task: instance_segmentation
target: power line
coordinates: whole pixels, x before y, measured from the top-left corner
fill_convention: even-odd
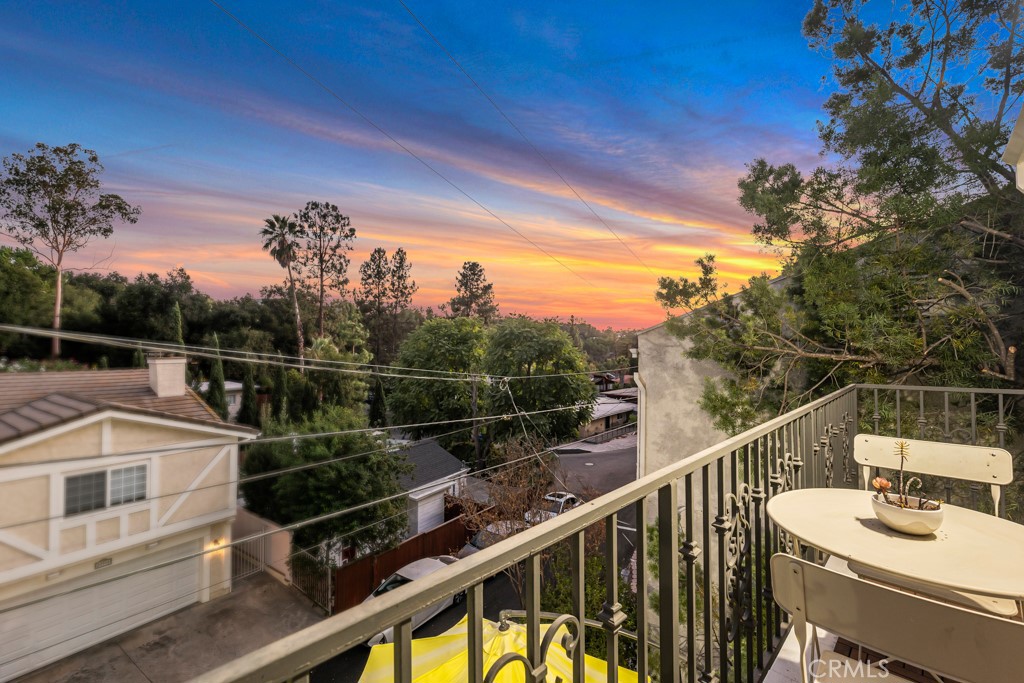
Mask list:
[[[634,370],[636,366],[625,366],[595,370],[504,376],[475,373],[363,363],[325,359],[321,360],[305,358],[305,365],[285,361],[299,361],[297,356],[261,353],[238,349],[220,348],[198,345],[180,345],[176,343],[146,340],[138,338],[13,325],[0,323],[0,332],[4,332],[49,338],[58,337],[65,340],[130,349],[139,349],[163,353],[183,354],[225,361],[327,372],[340,372],[344,374],[375,375],[382,377],[451,381],[494,381],[499,379],[520,380],[578,376]],[[338,368],[334,365],[391,370],[388,372]],[[438,377],[399,374],[406,371],[420,373],[437,373]]]
[[[279,533],[298,530],[302,528],[334,519],[417,493],[434,487],[437,483],[431,482],[403,492],[369,501],[281,526],[276,529],[255,533],[215,547],[188,554],[176,559],[164,561],[119,575],[67,590],[50,596],[33,599],[15,606],[0,608],[0,615],[18,609],[86,590],[90,588],[162,568],[178,563],[228,549],[246,542],[263,538]],[[551,448],[479,470],[475,475],[514,465],[519,465],[542,454],[551,452]]]
[[[496,220],[572,274],[593,287],[592,283],[533,240],[504,220],[464,190],[436,168],[397,139],[324,83],[305,69],[215,0],[208,0],[212,4],[307,78],[412,157],[446,183]]]
[[[476,89],[491,105],[509,125],[545,163],[551,170],[590,212],[629,252],[651,275],[657,275],[610,226],[565,178],[542,152],[510,118],[495,101],[479,84],[403,0],[397,0],[413,19],[433,41],[447,56],[452,63],[459,69]]]
[[[193,493],[200,491],[229,486],[233,484],[243,484],[316,468],[371,455],[392,452],[400,452],[410,445],[434,440],[470,430],[474,427],[465,427],[442,434],[416,440],[407,445],[389,446],[353,454],[348,454],[333,458],[258,473],[214,484],[209,484],[186,490],[173,491],[145,498],[146,502]],[[40,523],[64,519],[66,515],[60,514],[47,517],[33,519],[0,525],[0,531]],[[224,444],[197,446],[179,449],[175,449],[175,453],[187,453],[202,450]],[[491,424],[498,420],[491,420],[483,424]],[[123,454],[112,454],[119,457]]]

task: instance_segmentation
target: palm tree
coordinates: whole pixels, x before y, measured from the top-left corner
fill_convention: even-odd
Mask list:
[[[299,239],[301,232],[297,223],[292,217],[283,217],[276,214],[265,220],[265,227],[259,232],[263,242],[262,248],[270,254],[287,272],[289,288],[293,302],[299,356],[301,365],[304,357],[304,337],[296,290],[291,265],[296,259]]]

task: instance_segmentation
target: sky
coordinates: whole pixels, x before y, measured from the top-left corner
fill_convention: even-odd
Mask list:
[[[820,162],[815,126],[828,93],[828,61],[808,48],[799,27],[810,2],[460,2],[404,0],[422,27],[398,0],[255,2],[222,1],[220,5],[265,39],[264,43],[210,1],[0,3],[0,156],[28,151],[38,140],[53,145],[75,142],[97,151],[105,167],[104,188],[143,208],[138,224],[118,226],[110,240],[94,242],[74,258],[77,266],[109,268],[128,276],[185,267],[200,289],[219,299],[235,296],[283,281],[284,272],[260,247],[258,232],[267,216],[294,213],[312,199],[337,204],[357,230],[349,276],[358,282],[358,265],[376,247],[406,249],[418,286],[414,304],[434,307],[453,296],[455,275],[466,260],[482,263],[503,312],[581,318],[600,327],[648,327],[666,318],[654,298],[658,276],[695,275],[694,259],[711,251],[733,287],[753,274],[776,272],[777,260],[749,237],[754,218],[738,207],[736,183],[755,157],[809,169]]]

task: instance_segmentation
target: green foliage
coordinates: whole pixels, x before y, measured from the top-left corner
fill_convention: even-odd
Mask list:
[[[175,301],[172,309],[173,341],[179,346],[184,347],[183,319],[179,302]]]
[[[146,357],[144,352],[141,347],[136,348],[132,356],[132,367],[141,369],[142,368],[146,368]]]
[[[53,269],[41,264],[29,249],[0,246],[0,309],[4,322],[8,324],[38,327],[47,325],[53,312],[48,310],[52,295]],[[34,338],[0,333],[0,354],[10,357],[38,353],[41,345]]]
[[[243,376],[243,387],[240,405],[237,420],[240,424],[244,424],[259,428],[260,424],[259,406],[258,405],[253,370],[251,364],[246,363],[244,367]]]
[[[360,267],[360,287],[355,290],[354,297],[369,333],[370,346],[376,364],[390,364],[396,356],[401,342],[421,321],[421,316],[411,309],[412,296],[419,288],[411,278],[411,265],[403,248],[396,249],[392,257],[388,257],[385,249],[378,247],[373,250],[368,258]]]
[[[225,380],[223,366],[219,353],[219,343],[217,335],[214,333],[213,342],[214,346],[217,351],[217,356],[212,363],[208,389],[205,396],[206,403],[225,421],[228,417],[228,409],[225,388]]]
[[[486,326],[498,317],[498,305],[495,300],[493,290],[493,283],[488,282],[483,268],[480,263],[473,261],[466,261],[456,277],[456,295],[447,302],[447,309],[452,317],[478,317]]]
[[[273,372],[273,378],[270,406],[270,415],[273,420],[281,421],[286,419],[287,399],[289,391],[287,370],[283,363],[283,359],[280,356],[275,359],[276,363]]]
[[[299,240],[302,236],[301,228],[293,218],[276,215],[264,220],[264,226],[259,233],[262,240],[262,247],[281,267],[286,269],[288,289],[292,299],[298,354],[301,358],[304,354],[304,332],[297,295],[296,281],[292,267],[298,258]]]
[[[54,288],[53,329],[61,329],[61,321],[64,260],[67,254],[79,251],[95,238],[107,238],[112,234],[115,221],[135,224],[141,211],[116,194],[102,193],[99,177],[103,168],[95,151],[86,149],[75,143],[64,146],[51,147],[41,142],[26,154],[16,153],[2,159],[3,174],[0,178],[0,231],[29,249],[53,268]],[[55,337],[52,341],[52,354],[55,358],[60,352],[60,340]]]
[[[249,448],[242,471],[247,476],[291,466],[335,460],[331,463],[275,477],[244,483],[242,487],[247,507],[258,514],[285,525],[401,493],[398,477],[409,469],[402,454],[386,448],[382,441],[366,433],[349,433],[329,437],[297,439],[257,444]],[[401,497],[296,530],[293,543],[300,548],[322,543],[337,544],[342,537],[361,552],[375,552],[394,545],[401,539],[406,527],[405,500]],[[366,420],[353,410],[331,405],[310,413],[306,419],[293,423],[270,421],[263,426],[267,436],[332,432],[364,428]]]
[[[466,317],[455,318],[435,318],[427,321],[405,339],[396,362],[396,366],[456,373],[478,373],[482,364],[486,340],[482,320]],[[394,419],[400,424],[405,424],[463,419],[473,415],[472,381],[439,381],[435,379],[392,379],[387,386],[388,403]],[[470,432],[466,431],[439,440],[444,447],[459,456],[468,459],[473,449]],[[413,428],[409,434],[415,439],[442,434],[453,429],[449,426]],[[481,384],[478,393],[480,397],[477,413],[482,415],[487,413],[482,401],[483,389]],[[430,377],[428,373],[414,372],[419,376]]]
[[[514,317],[503,320],[490,332],[483,362],[484,372],[494,378],[531,377],[535,379],[492,382],[485,394],[492,414],[513,414],[519,411],[527,412],[563,407],[569,409],[529,416],[531,427],[544,439],[550,442],[565,441],[576,437],[579,426],[590,419],[595,391],[586,372],[585,358],[566,333],[553,321],[538,322],[524,317]],[[497,438],[504,438],[522,428],[517,419],[495,424],[492,429]]]
[[[803,174],[794,165],[755,160],[739,183],[741,205],[758,219],[752,230],[757,240],[783,257],[783,278],[754,277],[734,295],[721,285],[713,255],[698,260],[697,278],[660,279],[657,298],[668,308],[696,311],[671,320],[671,330],[690,341],[689,356],[715,361],[732,372],[732,378],[705,390],[701,404],[730,432],[853,381],[996,387],[1017,384],[1015,345],[1023,332],[1018,295],[1024,262],[1024,200],[1013,184],[1013,172],[998,159],[1013,119],[1009,109],[1024,87],[1024,47],[1007,28],[1020,18],[1017,3],[953,3],[949,12],[936,13],[932,2],[911,3],[886,26],[869,24],[858,2],[819,0],[805,20],[804,31],[812,46],[831,56],[837,88],[825,105],[829,118],[819,129],[824,151],[841,161]]]

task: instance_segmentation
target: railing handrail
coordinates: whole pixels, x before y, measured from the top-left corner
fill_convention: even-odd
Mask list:
[[[936,386],[911,385],[871,384],[865,383],[847,385],[846,389],[864,390],[911,391],[940,392],[974,394],[998,394],[1024,396],[1024,389],[1013,389],[974,387]]]
[[[410,619],[420,612],[593,525],[630,504],[655,493],[662,487],[689,474],[799,418],[856,390],[858,385],[850,385],[725,440],[583,504],[548,521],[528,529],[414,582],[404,585],[368,603],[364,603],[268,645],[196,678],[200,682],[289,679],[367,640],[388,626]]]

